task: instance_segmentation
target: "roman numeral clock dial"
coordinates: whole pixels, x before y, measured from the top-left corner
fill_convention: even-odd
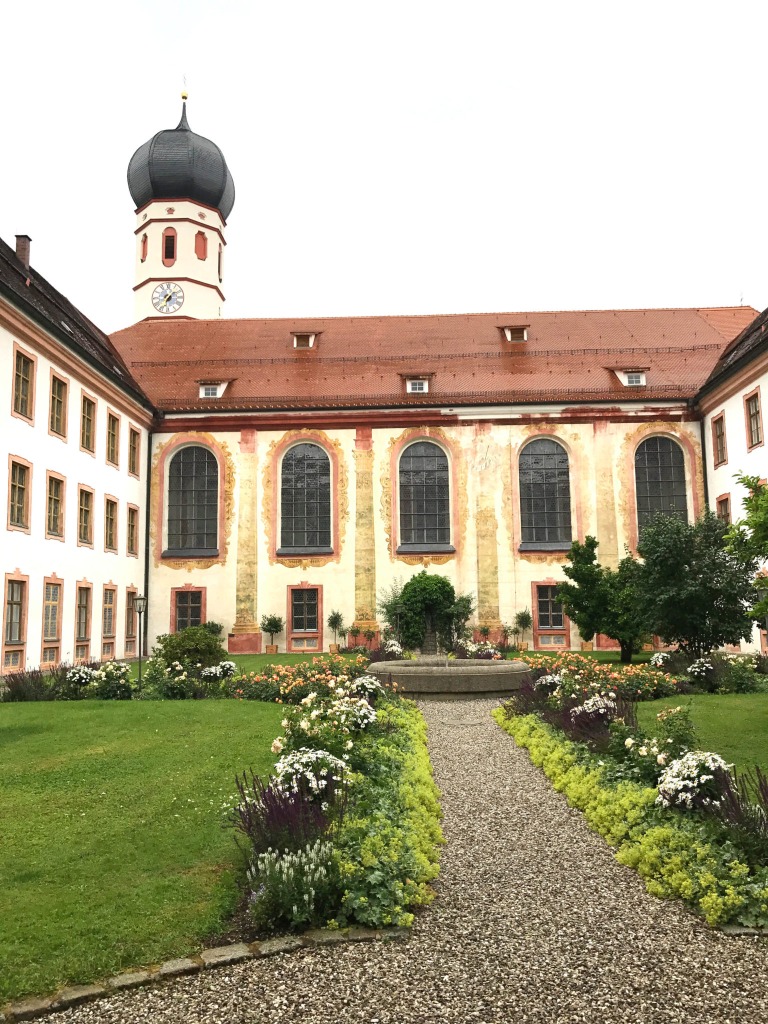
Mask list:
[[[182,307],[184,300],[184,294],[182,288],[176,283],[164,283],[157,286],[152,293],[152,302],[154,307],[158,312],[168,314],[177,312]]]

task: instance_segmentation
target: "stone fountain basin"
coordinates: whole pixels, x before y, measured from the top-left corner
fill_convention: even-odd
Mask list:
[[[522,681],[530,671],[530,666],[522,660],[493,661],[481,659],[449,659],[443,656],[421,656],[413,660],[380,662],[370,665],[367,672],[385,682],[397,682],[399,692],[410,694],[428,693],[432,694],[505,693],[519,689]]]

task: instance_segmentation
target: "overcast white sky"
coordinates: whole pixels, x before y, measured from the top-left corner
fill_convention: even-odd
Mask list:
[[[533,0],[392,0],[374,5],[363,0],[178,0],[125,2],[41,0],[7,6],[3,13],[2,89],[4,158],[0,163],[0,235],[12,245],[16,232],[33,236],[32,264],[106,331],[125,327],[133,318],[134,209],[126,186],[126,166],[135,149],[158,130],[177,125],[183,76],[187,76],[190,127],[220,144],[235,179],[237,198],[227,225],[226,317],[343,315],[747,304],[768,306],[764,41],[768,35],[768,5],[764,2]]]

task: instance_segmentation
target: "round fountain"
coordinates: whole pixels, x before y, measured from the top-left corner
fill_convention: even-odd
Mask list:
[[[522,681],[530,671],[530,665],[520,660],[453,659],[440,655],[421,655],[412,660],[378,662],[370,665],[366,671],[386,683],[397,683],[398,691],[407,694],[442,694],[447,695],[507,693],[519,689]]]

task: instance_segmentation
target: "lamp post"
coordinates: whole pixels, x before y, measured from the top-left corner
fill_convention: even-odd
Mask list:
[[[139,622],[138,649],[138,657],[139,661],[138,672],[138,689],[141,693],[142,673],[142,658],[143,638],[142,619],[147,607],[147,598],[144,596],[136,596],[134,599],[134,608],[138,616]]]
[[[398,643],[402,643],[401,639],[400,628],[400,618],[403,611],[405,610],[403,605],[400,603],[394,604],[393,610],[395,614],[396,620],[396,634]]]

